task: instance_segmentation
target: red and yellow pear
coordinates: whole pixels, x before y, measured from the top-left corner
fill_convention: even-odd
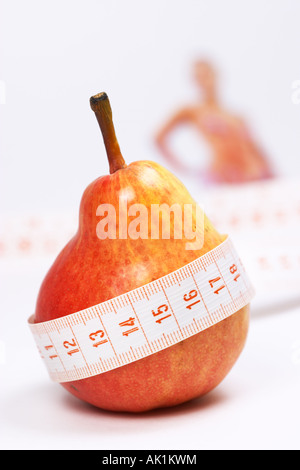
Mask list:
[[[153,281],[180,268],[208,252],[223,242],[225,237],[218,233],[205,214],[203,228],[204,244],[196,250],[186,250],[186,244],[191,241],[185,238],[151,239],[151,225],[148,238],[115,237],[99,239],[96,232],[99,219],[97,208],[102,204],[112,204],[118,213],[119,201],[125,198],[129,204],[142,204],[149,209],[152,204],[181,205],[189,204],[196,208],[195,202],[185,187],[174,175],[157,163],[142,160],[126,165],[116,138],[109,100],[104,92],[91,98],[90,103],[101,129],[109,163],[110,174],[98,178],[87,187],[81,199],[78,231],[62,250],[48,272],[40,288],[35,311],[35,322],[44,322],[82,310],[110,299]],[[92,377],[62,384],[64,388],[80,399],[102,409],[117,411],[138,412],[177,405],[208,393],[221,382],[232,368],[244,347],[249,324],[249,305],[204,331],[168,348],[132,363]],[[117,234],[120,222],[117,218]]]

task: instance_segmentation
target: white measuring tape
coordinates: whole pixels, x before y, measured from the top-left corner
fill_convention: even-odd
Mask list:
[[[163,277],[127,293],[81,311],[53,320],[35,324],[33,315],[29,320],[29,325],[39,350],[52,380],[59,382],[75,381],[103,373],[143,358],[173,345],[210,327],[235,313],[250,302],[255,292],[231,241],[228,237],[221,245],[185,266]]]

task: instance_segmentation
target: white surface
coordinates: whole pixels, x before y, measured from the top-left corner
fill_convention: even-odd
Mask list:
[[[51,382],[38,354],[26,322],[28,314],[33,311],[36,292],[47,268],[50,260],[35,265],[31,260],[18,262],[19,270],[10,262],[10,268],[1,263],[1,340],[5,343],[6,362],[0,361],[0,449],[130,449],[285,449],[300,448],[299,438],[300,350],[300,304],[281,307],[273,307],[263,312],[253,312],[250,331],[246,347],[232,371],[218,388],[206,397],[170,410],[157,411],[137,416],[104,412],[84,404],[70,395],[59,385]]]
[[[183,104],[198,101],[199,93],[192,76],[192,66],[195,59],[207,57],[213,61],[218,71],[221,99],[227,109],[242,115],[249,124],[252,133],[282,173],[293,175],[300,172],[300,141],[299,136],[300,102],[293,100],[295,80],[300,80],[298,60],[300,53],[300,31],[299,26],[300,4],[297,0],[184,0],[153,0],[147,3],[136,0],[55,0],[43,2],[36,0],[1,0],[0,31],[0,80],[5,82],[6,97],[5,104],[0,106],[1,140],[0,205],[2,209],[55,211],[77,207],[84,189],[94,178],[107,173],[108,167],[98,125],[89,105],[90,95],[106,90],[110,98],[119,142],[127,163],[139,159],[153,159],[159,162],[163,161],[153,142],[154,135],[173,111]],[[179,156],[193,168],[207,160],[206,147],[201,137],[189,132],[187,138],[183,128],[183,136],[175,136]]]

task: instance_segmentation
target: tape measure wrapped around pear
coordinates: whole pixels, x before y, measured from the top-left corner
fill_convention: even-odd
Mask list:
[[[144,160],[135,161],[127,165],[121,153],[115,133],[109,99],[104,92],[90,98],[90,103],[101,129],[109,163],[110,174],[99,177],[85,189],[80,205],[79,224],[77,232],[60,253],[49,270],[40,288],[33,321],[37,323],[48,322],[102,303],[148,284],[185,266],[221,245],[226,238],[217,231],[184,186],[173,174],[157,163]],[[249,317],[249,303],[225,319],[202,331],[169,347],[107,372],[82,379],[62,383],[63,387],[80,399],[102,409],[118,411],[139,412],[157,408],[173,406],[203,395],[215,388],[230,371],[244,347],[248,331]],[[162,339],[168,320],[174,313],[167,302],[153,306],[149,313],[162,326]],[[144,328],[133,314],[117,322],[115,327],[128,338]],[[106,333],[100,326],[89,335],[101,357],[101,344],[105,342]],[[73,337],[64,340],[64,346],[70,357],[81,351]],[[184,293],[192,308],[200,307],[201,299],[194,290]],[[164,225],[163,221],[168,219],[169,225]]]

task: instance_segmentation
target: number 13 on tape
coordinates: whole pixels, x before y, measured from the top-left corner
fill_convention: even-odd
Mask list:
[[[51,321],[40,323],[34,323],[34,315],[29,320],[29,325],[39,350],[52,380],[59,382],[73,381],[100,374],[143,358],[173,345],[210,327],[235,313],[250,302],[254,294],[253,288],[231,241],[228,237],[222,244],[206,254],[185,266],[155,281],[102,303]]]

